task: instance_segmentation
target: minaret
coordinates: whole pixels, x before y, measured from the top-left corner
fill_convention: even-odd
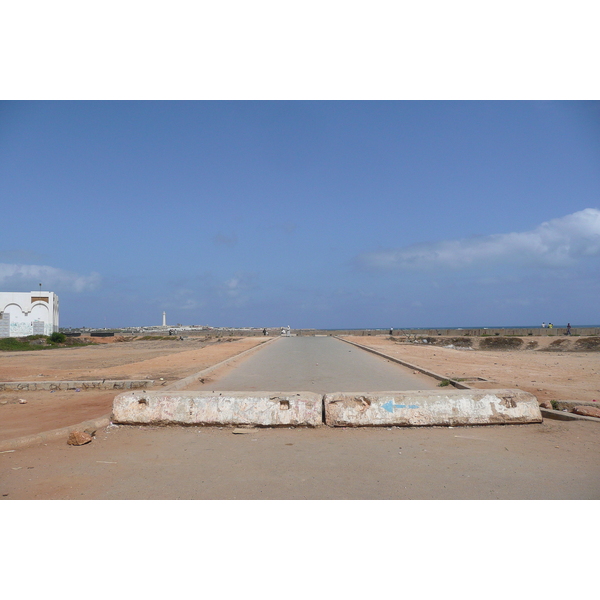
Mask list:
[[[166,319],[166,311],[163,311],[163,317],[162,326],[165,327],[167,326]]]

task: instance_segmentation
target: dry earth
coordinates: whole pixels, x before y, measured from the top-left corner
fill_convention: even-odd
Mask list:
[[[518,388],[533,394],[541,401],[562,400],[584,402],[597,402],[600,408],[600,352],[557,351],[552,349],[552,344],[556,344],[556,339],[545,337],[529,337],[523,347],[535,343],[536,349],[510,350],[479,350],[452,348],[431,344],[398,342],[385,337],[346,336],[344,339],[366,346],[451,379],[469,378],[481,378],[487,381],[467,381],[469,386],[480,388]]]
[[[0,353],[0,381],[49,381],[115,379],[150,379],[155,381],[154,389],[198,372],[264,342],[260,337],[222,338],[218,341],[190,338],[183,340],[167,340],[100,343],[96,345],[48,350]],[[112,411],[112,402],[117,392],[113,390],[85,390],[78,391],[0,391],[0,441],[7,440],[73,425],[108,414]],[[27,404],[20,404],[19,399],[27,400]]]

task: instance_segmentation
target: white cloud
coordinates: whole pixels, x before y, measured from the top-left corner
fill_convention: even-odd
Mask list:
[[[77,292],[81,292],[97,288],[101,280],[100,274],[94,272],[86,276],[49,266],[43,265],[29,265],[0,263],[0,284],[4,287],[22,288],[27,287],[33,290],[41,283],[44,289],[50,290],[58,288]]]
[[[249,300],[249,293],[257,287],[257,275],[253,273],[245,273],[241,272],[235,274],[235,276],[221,283],[217,288],[219,295],[223,296],[228,299],[228,306],[241,306]]]
[[[459,269],[492,264],[515,266],[570,267],[582,258],[600,255],[600,209],[589,208],[572,214],[545,222],[532,231],[484,236],[468,239],[452,240],[426,244],[417,244],[403,248],[363,254],[358,257],[357,263],[365,268],[374,270],[444,268]]]

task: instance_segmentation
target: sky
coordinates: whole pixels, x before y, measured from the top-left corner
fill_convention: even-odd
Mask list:
[[[250,327],[289,325],[294,328],[443,327],[600,323],[600,102],[556,101],[7,101],[0,103],[0,198],[6,221],[0,244],[0,291],[50,290],[59,294],[61,327],[115,327],[159,325],[166,310],[168,324]]]

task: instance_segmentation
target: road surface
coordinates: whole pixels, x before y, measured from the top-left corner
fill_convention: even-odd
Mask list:
[[[193,390],[228,391],[305,391],[321,393],[336,392],[368,392],[436,389],[438,381],[421,374],[415,374],[409,369],[334,338],[330,337],[282,337],[247,358],[232,370],[187,389]]]

